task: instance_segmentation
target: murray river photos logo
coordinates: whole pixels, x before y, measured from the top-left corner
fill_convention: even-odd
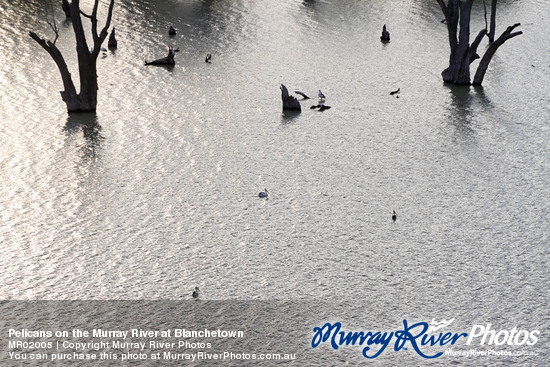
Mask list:
[[[421,357],[429,359],[437,358],[443,355],[444,351],[434,352],[429,352],[429,347],[448,346],[463,343],[467,345],[477,345],[498,346],[507,345],[511,346],[536,345],[540,331],[536,330],[531,331],[521,330],[516,327],[508,330],[494,330],[490,324],[482,325],[473,325],[469,332],[446,332],[441,330],[450,326],[455,319],[437,321],[432,318],[432,323],[420,322],[411,325],[404,318],[403,328],[393,331],[343,331],[341,322],[327,323],[320,327],[313,327],[314,334],[311,343],[312,348],[316,348],[324,342],[336,350],[345,346],[357,346],[362,347],[362,353],[363,357],[371,359],[375,358],[382,354],[388,346],[393,345],[394,351],[407,350],[411,348]]]

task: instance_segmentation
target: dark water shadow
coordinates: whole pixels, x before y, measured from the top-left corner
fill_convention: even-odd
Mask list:
[[[64,18],[66,19],[62,22],[61,23],[63,27],[67,29],[72,28],[72,25],[71,18]]]
[[[451,137],[451,139],[455,145],[465,147],[472,147],[477,145],[477,141],[475,131],[472,125],[473,113],[473,109],[472,105],[474,98],[471,92],[471,87],[467,85],[457,85],[446,83],[445,84],[449,91],[449,99],[446,105],[446,122],[453,130]]]
[[[82,151],[81,159],[86,162],[95,162],[99,157],[99,152],[101,144],[104,138],[101,134],[102,129],[98,122],[97,115],[94,111],[94,113],[69,113],[67,119],[64,129],[68,136],[74,137],[81,133],[83,138],[84,143],[81,147],[81,153]]]
[[[484,110],[495,108],[492,102],[486,94],[482,86],[473,86],[473,89],[477,98],[476,99]]]
[[[468,131],[472,129],[471,126],[472,121],[476,115],[492,109],[494,105],[485,93],[482,86],[462,86],[450,84],[445,84],[449,90],[450,100],[447,109],[454,124],[458,127],[466,128]]]
[[[491,102],[485,94],[482,87],[455,85],[446,83],[445,85],[449,91],[449,101],[446,106],[448,118],[448,124],[454,128],[454,136],[453,140],[461,145],[473,146],[477,145],[476,130],[480,128],[477,124],[484,119],[481,115],[494,107]]]
[[[447,106],[447,110],[452,121],[457,127],[462,126],[470,128],[469,126],[472,118],[472,109],[471,109],[473,98],[471,92],[471,87],[467,85],[457,85],[446,83],[445,84],[449,91],[450,100]]]
[[[281,114],[281,122],[287,124],[294,122],[301,113],[301,111],[285,110],[283,110]]]
[[[169,72],[173,72],[175,68],[175,65],[145,65],[146,68],[151,67],[155,68],[164,69],[168,71]]]

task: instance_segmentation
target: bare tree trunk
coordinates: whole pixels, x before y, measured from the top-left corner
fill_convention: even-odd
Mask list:
[[[445,16],[448,31],[450,50],[449,67],[442,72],[443,81],[458,84],[470,85],[470,64],[480,56],[477,53],[477,48],[486,34],[491,39],[491,35],[487,33],[487,29],[482,29],[478,34],[472,44],[469,43],[471,10],[473,4],[473,0],[449,0],[446,5],[445,0],[437,0]],[[518,23],[508,28],[496,41],[490,41],[489,46],[481,60],[475,75],[473,84],[481,84],[489,63],[499,46],[503,44],[505,41],[522,33],[521,31],[512,33],[512,30],[520,24]],[[497,0],[492,0],[492,5],[490,27],[490,33],[494,33],[496,22],[496,4]]]
[[[492,0],[491,7],[491,13],[490,26],[488,34],[489,42],[492,43],[494,42],[495,29],[496,25],[496,14],[497,0]]]
[[[29,32],[30,37],[32,38],[48,52],[57,65],[61,75],[64,88],[64,91],[60,92],[63,100],[66,104],[69,111],[77,109],[80,103],[80,99],[77,93],[66,63],[61,53],[54,43],[51,42],[44,39],[40,39],[38,35],[33,32]]]
[[[503,32],[499,38],[490,44],[481,60],[476,72],[473,83],[475,85],[481,85],[485,75],[486,71],[491,60],[497,49],[509,39],[522,34],[522,31],[512,32],[514,29],[520,25],[520,23],[517,23],[511,26],[510,26]]]
[[[445,4],[443,0],[437,0],[445,16],[449,39],[450,51],[449,66],[442,73],[443,81],[458,84],[470,84],[470,75],[469,66],[471,62],[470,56],[476,56],[470,53],[469,36],[470,38],[470,17],[473,0],[468,0],[464,2],[457,0],[449,0],[448,5]]]
[[[80,92],[77,94],[72,78],[65,61],[60,51],[55,45],[55,40],[53,43],[39,38],[33,31],[28,34],[43,48],[47,51],[56,63],[60,72],[65,90],[60,93],[67,106],[68,112],[82,112],[95,111],[97,104],[97,93],[98,87],[96,62],[103,42],[107,36],[112,16],[114,0],[110,0],[109,8],[106,23],[104,27],[98,35],[97,28],[97,12],[99,0],[95,0],[91,16],[80,11],[79,0],[73,0],[70,5],[70,15],[76,39],[76,43],[80,86]],[[93,48],[89,49],[81,19],[81,15],[91,20],[92,26]],[[57,39],[57,31],[55,30]]]
[[[457,84],[470,84],[470,68],[469,70],[470,62],[470,47],[469,43],[470,33],[470,26],[471,8],[473,4],[473,0],[468,0],[464,2],[459,2],[459,8],[460,14],[459,25],[460,29],[459,34],[459,41],[456,54],[455,64],[459,73],[455,74],[454,83]]]
[[[62,0],[62,8],[67,18],[70,18],[71,14],[70,9],[70,5],[68,1],[69,0]]]

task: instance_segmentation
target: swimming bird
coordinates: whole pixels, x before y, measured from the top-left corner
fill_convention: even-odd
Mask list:
[[[212,56],[210,53],[206,55],[205,62],[207,63],[211,63],[211,60]]]
[[[193,299],[194,298],[198,298],[200,290],[198,287],[195,287],[195,289],[192,294]]]
[[[176,30],[172,27],[174,26],[170,26],[169,31],[170,32],[168,32],[170,36],[176,35]]]
[[[325,99],[325,95],[320,91],[322,90],[319,90],[318,95],[319,98],[324,100]]]
[[[393,210],[392,219],[394,222],[396,221],[397,217],[395,210]]]
[[[295,94],[301,95],[304,99],[310,99],[310,97],[309,97],[304,93],[299,91],[295,91]]]
[[[397,90],[390,92],[390,95],[394,95],[399,93],[400,92],[400,88],[397,89]]]
[[[261,198],[267,198],[268,196],[268,190],[266,189],[264,189],[264,191],[259,193],[258,196]]]

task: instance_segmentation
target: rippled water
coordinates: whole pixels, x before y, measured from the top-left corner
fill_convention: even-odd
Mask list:
[[[448,317],[460,313],[482,320],[512,320],[548,330],[550,214],[550,93],[550,41],[547,26],[550,3],[536,0],[499,2],[498,30],[519,21],[524,34],[507,42],[496,54],[481,89],[443,85],[440,74],[448,59],[447,36],[436,1],[117,1],[114,17],[119,47],[98,60],[100,87],[97,115],[68,115],[58,92],[62,87],[54,62],[27,34],[30,29],[49,36],[42,1],[0,0],[0,209],[0,299],[179,299],[199,284],[204,299],[329,299],[391,304],[399,317],[428,308]],[[302,114],[282,114],[279,84],[315,96],[320,88],[333,108],[323,113],[308,109],[317,100],[302,101]],[[59,10],[60,37],[58,43],[76,75],[72,29]],[[174,69],[145,67],[142,62],[166,55],[167,44],[180,48]],[[391,42],[383,45],[378,39],[384,22],[391,33]],[[476,33],[484,20],[478,3],[473,28]],[[271,192],[268,201],[256,197],[265,187]],[[171,39],[166,32],[172,24],[179,33]],[[213,53],[213,64],[204,64],[206,53]],[[392,209],[398,212],[397,222],[391,222]],[[388,94],[400,87],[399,99]]]

